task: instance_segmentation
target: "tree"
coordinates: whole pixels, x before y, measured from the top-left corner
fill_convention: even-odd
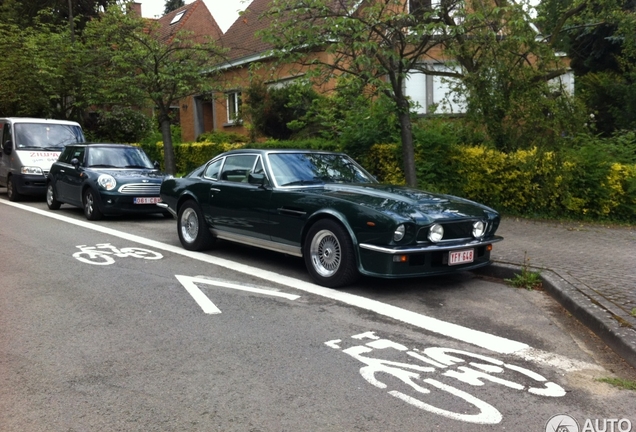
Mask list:
[[[163,38],[158,24],[127,13],[121,7],[110,7],[101,18],[88,24],[84,33],[87,45],[94,57],[91,63],[97,76],[91,89],[94,104],[121,105],[137,105],[146,106],[150,102],[154,106],[162,134],[164,146],[165,170],[173,175],[176,171],[176,165],[170,129],[172,112],[171,107],[180,99],[190,95],[211,90],[212,80],[209,75],[212,65],[220,62],[221,51],[213,41],[196,42],[193,35],[187,32],[180,32],[168,39]]]
[[[339,74],[354,76],[373,90],[372,94],[383,93],[391,99],[400,124],[403,162],[407,185],[417,185],[411,119],[411,102],[404,89],[409,75],[417,72],[459,80],[468,96],[469,109],[485,118],[495,116],[490,128],[496,140],[502,140],[501,126],[514,103],[513,96],[540,83],[547,94],[547,81],[565,72],[565,68],[558,66],[549,44],[540,44],[523,7],[502,0],[483,1],[443,0],[436,4],[425,0],[374,0],[362,2],[355,0],[274,0],[266,15],[273,24],[262,33],[264,39],[273,45],[276,53],[286,61],[293,61],[309,69],[311,78],[328,80]],[[486,96],[502,94],[503,98],[489,110]],[[440,68],[435,65],[455,59],[454,67]],[[494,72],[498,79],[491,85]],[[515,84],[506,79],[515,77]]]
[[[185,5],[185,4],[184,0],[166,0],[165,3],[164,15],[166,15],[173,11],[174,11]]]
[[[81,85],[84,74],[88,72],[84,66],[86,60],[81,44],[71,44],[70,30],[67,24],[58,25],[48,23],[51,14],[43,11],[32,27],[23,28],[11,23],[0,24],[0,43],[3,48],[4,58],[0,65],[0,114],[5,115],[44,117],[79,120],[86,102]]]
[[[43,11],[50,10],[46,23],[56,25],[63,25],[69,23],[69,18],[75,17],[79,18],[75,26],[77,30],[81,31],[89,20],[96,17],[108,6],[115,3],[117,0],[0,0],[0,22],[11,23],[15,24],[23,28],[33,26],[40,22],[38,15]]]

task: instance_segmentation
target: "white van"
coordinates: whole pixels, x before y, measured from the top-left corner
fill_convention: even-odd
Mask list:
[[[9,200],[17,201],[24,195],[46,195],[46,178],[53,162],[57,160],[64,146],[68,144],[85,141],[81,126],[76,122],[60,120],[29,118],[0,118],[0,187],[6,187]]]

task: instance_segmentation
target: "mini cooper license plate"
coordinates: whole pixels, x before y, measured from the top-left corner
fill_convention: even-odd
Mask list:
[[[453,251],[449,253],[448,265],[456,265],[466,263],[470,263],[474,261],[474,249],[469,249],[467,250]]]
[[[155,204],[162,201],[160,197],[135,197],[133,201],[134,204]]]

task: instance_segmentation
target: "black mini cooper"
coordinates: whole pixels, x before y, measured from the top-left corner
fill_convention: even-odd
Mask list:
[[[131,145],[91,143],[89,144],[75,144],[66,146],[57,160],[52,166],[47,179],[47,188],[46,199],[49,209],[57,211],[63,203],[83,208],[86,218],[90,220],[99,220],[105,215],[118,215],[128,213],[163,213],[169,215],[156,205],[160,200],[159,193],[161,184],[168,175],[159,170],[157,162],[153,163],[142,149]]]

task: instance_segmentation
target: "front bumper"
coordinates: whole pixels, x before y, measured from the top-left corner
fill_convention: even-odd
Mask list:
[[[43,175],[29,174],[25,174],[15,173],[13,176],[13,181],[16,186],[17,192],[22,195],[37,196],[46,194],[46,177]]]
[[[442,244],[400,247],[389,247],[366,244],[359,244],[359,256],[360,260],[359,269],[362,274],[377,277],[392,278],[425,276],[445,274],[478,268],[491,263],[490,257],[491,245],[504,239],[499,236],[494,236],[487,239],[461,242],[451,242]],[[454,265],[448,265],[449,252],[473,249],[473,262]]]
[[[140,204],[134,204],[134,198],[157,198],[157,196],[149,196],[141,194],[133,196],[131,195],[124,195],[116,193],[110,193],[100,192],[100,208],[104,214],[109,215],[132,214],[141,214],[164,213],[166,212],[158,207],[156,203]]]

